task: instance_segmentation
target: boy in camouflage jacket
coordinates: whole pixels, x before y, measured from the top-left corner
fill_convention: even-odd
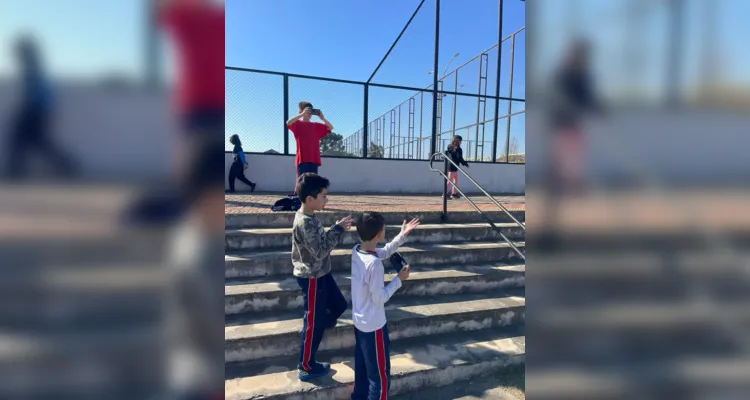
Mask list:
[[[301,332],[300,355],[298,368],[298,378],[303,381],[328,374],[330,364],[316,361],[315,356],[325,330],[336,326],[337,320],[346,309],[347,303],[331,274],[330,253],[340,242],[344,232],[351,227],[352,217],[348,216],[326,231],[315,215],[316,211],[323,210],[327,203],[327,189],[329,185],[329,180],[313,173],[304,173],[298,178],[297,192],[303,204],[294,219],[291,257],[294,268],[293,273],[303,293],[304,305],[303,327]]]

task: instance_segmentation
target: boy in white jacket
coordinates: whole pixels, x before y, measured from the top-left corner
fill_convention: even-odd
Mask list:
[[[407,235],[420,224],[416,218],[409,222],[404,220],[400,233],[382,249],[375,246],[385,238],[385,220],[381,214],[374,212],[365,212],[357,219],[356,228],[362,243],[352,250],[351,292],[352,302],[352,317],[355,328],[355,379],[352,400],[367,399],[372,400],[387,399],[390,380],[389,342],[384,305],[409,276],[410,265],[404,266],[388,285],[384,285],[384,268],[382,260],[386,260],[395,253],[398,247],[404,243]]]

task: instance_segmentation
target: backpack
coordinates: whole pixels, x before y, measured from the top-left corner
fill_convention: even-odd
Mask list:
[[[285,198],[283,198],[274,203],[275,204],[271,207],[272,211],[278,212],[281,211],[296,211],[300,209],[302,204],[298,196],[289,195]]]

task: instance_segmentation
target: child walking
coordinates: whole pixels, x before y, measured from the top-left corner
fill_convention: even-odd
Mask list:
[[[348,216],[338,222],[326,232],[315,215],[316,211],[323,210],[328,202],[327,195],[329,180],[314,173],[304,173],[298,178],[297,192],[303,203],[294,220],[291,257],[293,266],[293,274],[302,290],[304,301],[303,325],[301,335],[299,362],[297,366],[299,379],[304,381],[327,374],[331,364],[317,361],[315,356],[325,330],[336,326],[337,320],[347,308],[347,302],[330,273],[331,269],[330,253],[339,243],[345,230],[351,227],[352,217]]]
[[[410,266],[404,266],[398,274],[389,284],[384,286],[384,268],[382,260],[387,259],[396,252],[397,248],[404,243],[407,235],[419,225],[419,220],[415,218],[409,222],[404,220],[400,233],[383,248],[376,248],[377,244],[385,237],[385,221],[382,215],[376,212],[365,212],[357,220],[356,228],[362,243],[352,249],[351,277],[352,317],[355,328],[355,381],[351,399],[356,400],[362,399],[375,400],[387,399],[390,386],[390,376],[389,339],[384,305],[409,277]]]
[[[234,145],[233,151],[234,157],[233,155],[234,160],[231,166],[228,178],[229,184],[229,193],[235,193],[235,179],[237,179],[249,186],[250,186],[251,192],[255,192],[256,184],[248,180],[244,175],[244,170],[248,168],[248,164],[246,160],[239,136],[235,134],[230,137],[230,143]]]
[[[469,164],[463,159],[463,153],[461,148],[462,138],[460,135],[454,135],[452,141],[445,153],[455,164],[462,165],[469,167]],[[450,198],[455,199],[460,197],[460,195],[456,193],[456,187],[458,180],[458,168],[449,162],[449,166],[448,178],[455,185],[452,185],[452,194]]]

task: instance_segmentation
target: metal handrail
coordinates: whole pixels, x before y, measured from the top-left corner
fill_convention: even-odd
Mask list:
[[[487,197],[504,212],[517,224],[525,231],[525,225],[519,221],[511,214],[509,210],[500,203],[492,196],[488,192],[449,157],[446,157],[444,153],[439,152],[432,155],[430,162],[430,170],[437,172],[443,172],[436,169],[432,166],[436,156],[439,156],[454,166]],[[453,185],[456,189],[460,191],[457,185]],[[446,175],[444,179],[449,179]]]
[[[525,256],[512,241],[505,236],[500,229],[494,223],[469,197],[465,195],[461,189],[448,178],[447,173],[448,161],[452,164],[478,188],[493,202],[513,220],[519,227],[525,231],[525,225],[516,219],[503,205],[496,201],[493,196],[486,192],[483,187],[472,178],[459,166],[443,153],[439,152],[432,155],[430,159],[430,170],[438,173],[458,191],[462,198],[466,199],[473,208],[482,215],[489,224],[515,252],[525,261]],[[440,157],[445,163],[445,168],[446,172],[440,170],[433,167],[433,162],[436,161],[436,157]],[[444,188],[443,198],[444,206],[444,216],[445,216],[447,204],[447,183]]]

